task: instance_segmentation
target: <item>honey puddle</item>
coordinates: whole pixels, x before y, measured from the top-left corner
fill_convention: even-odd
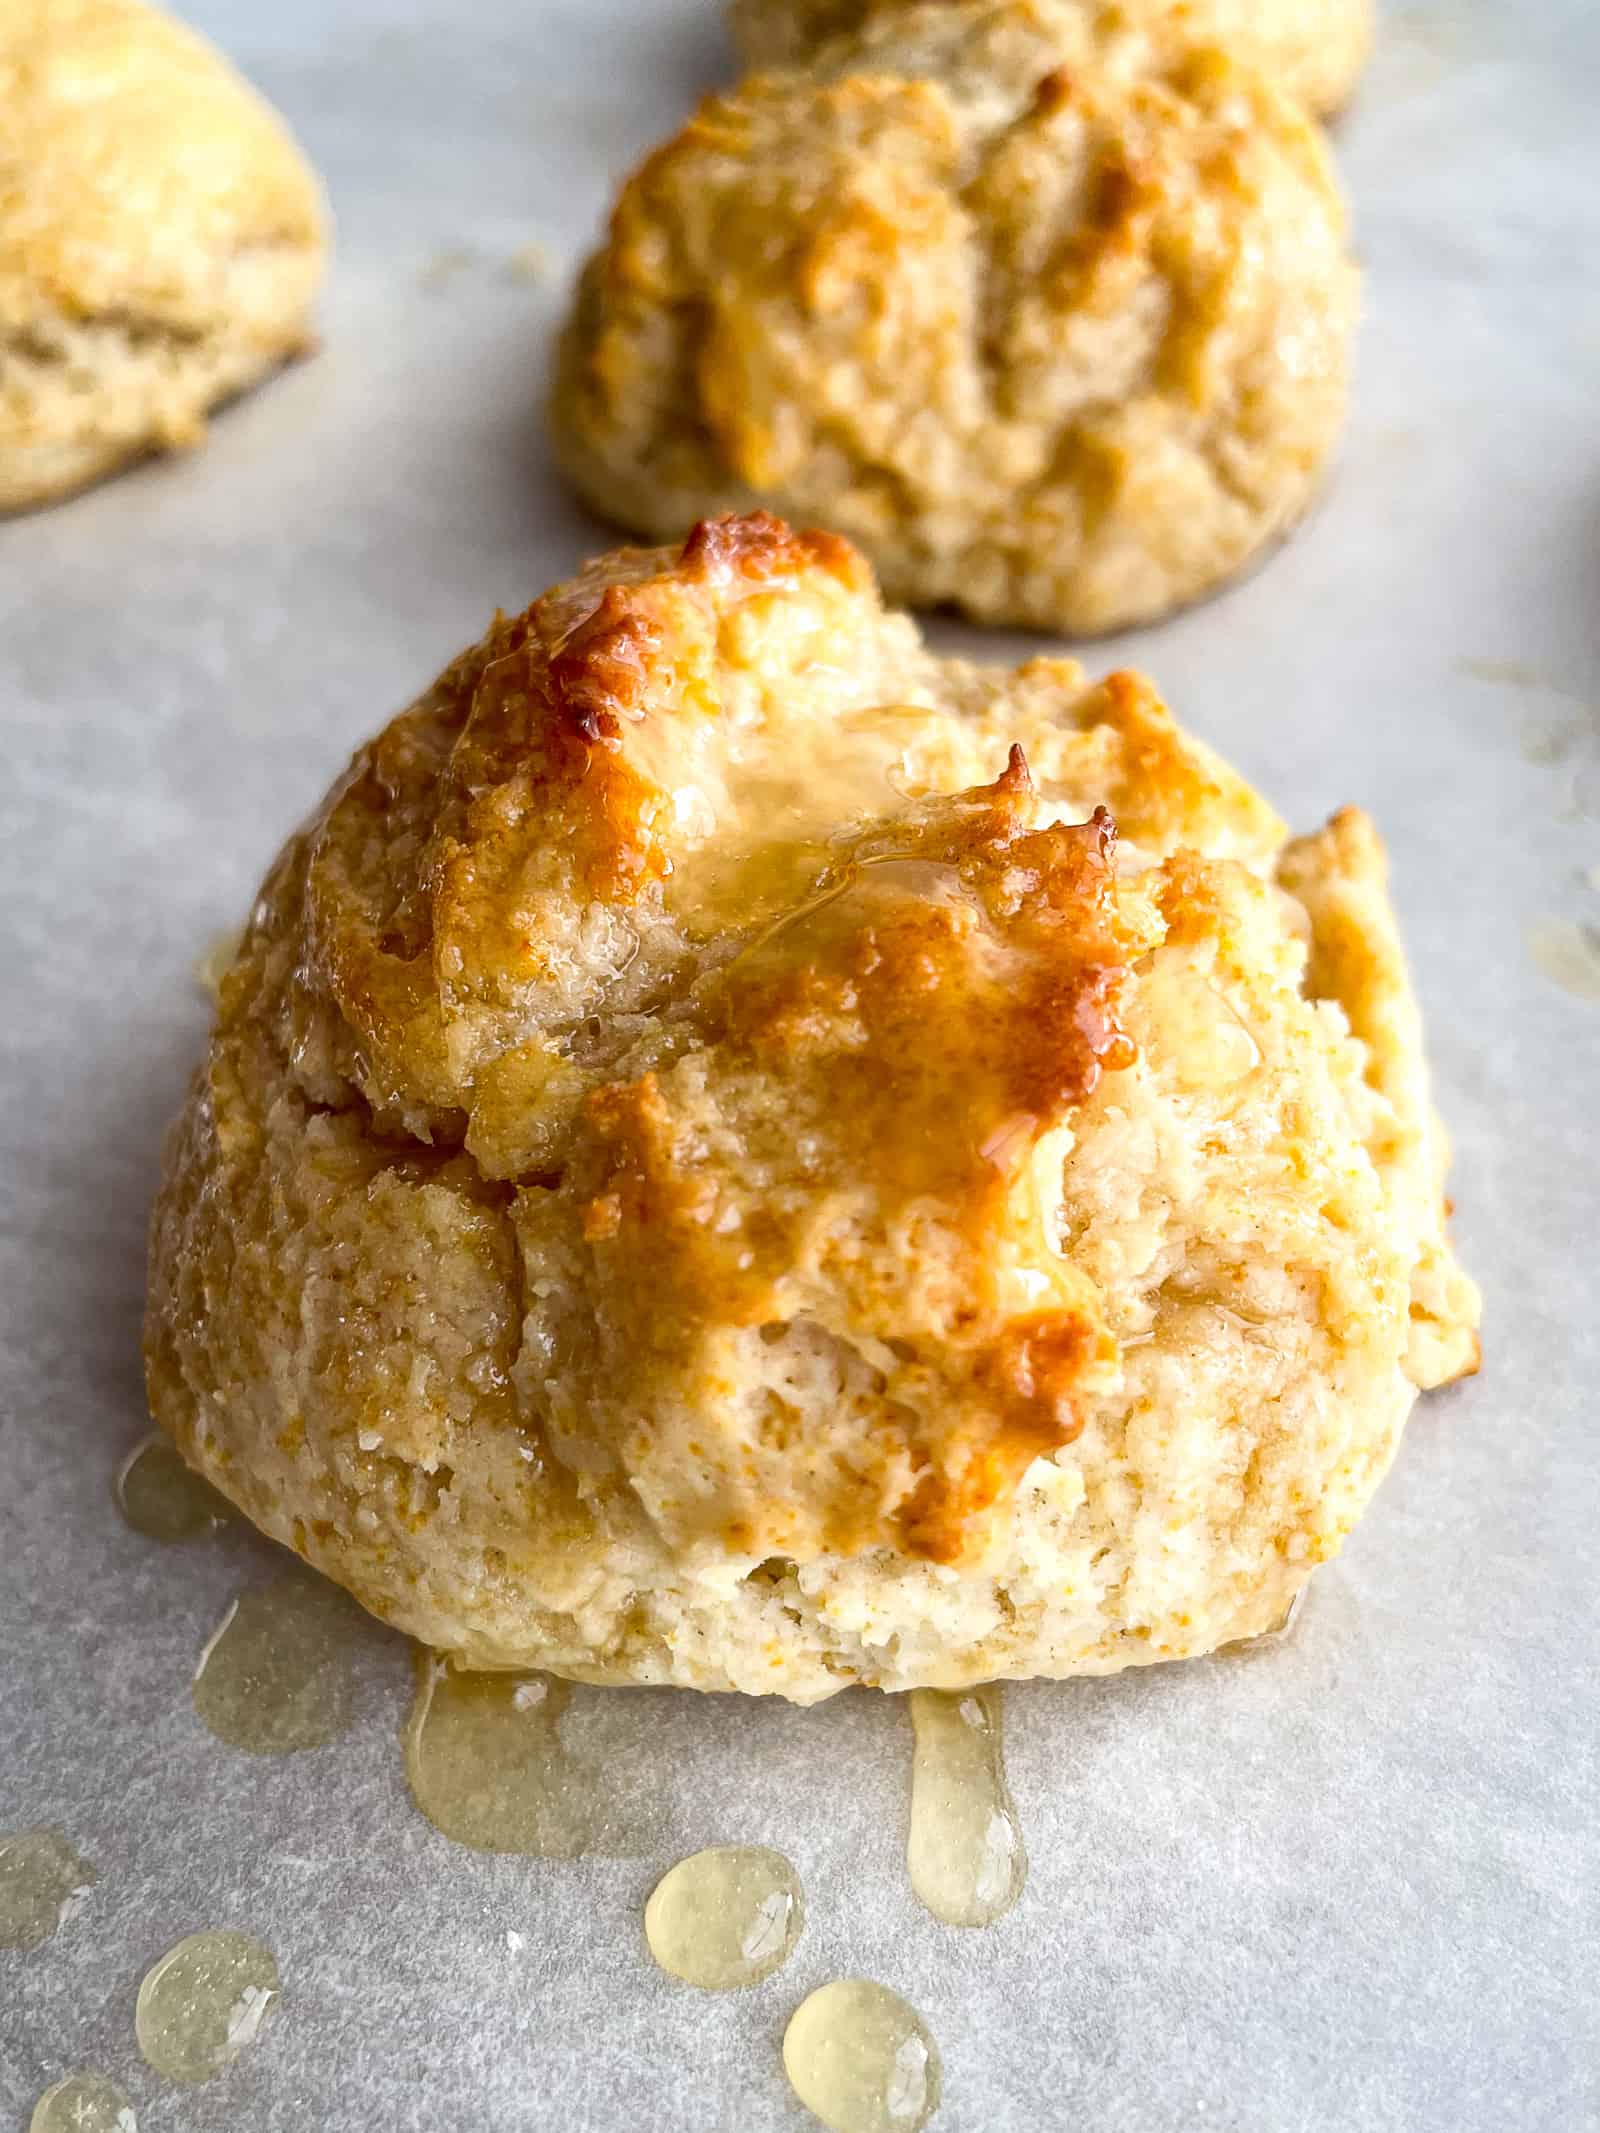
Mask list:
[[[907,1862],[913,1890],[925,1907],[946,1925],[978,1927],[994,1923],[1017,1902],[1027,1875],[1026,1851],[1003,1769],[1001,1686],[993,1684],[957,1693],[926,1689],[909,1692],[915,1743]]]
[[[243,1593],[235,1600],[201,1654],[192,1689],[194,1709],[211,1732],[231,1746],[256,1754],[285,1754],[321,1747],[347,1731],[353,1716],[356,1653],[368,1623],[341,1589],[309,1574]]]
[[[917,2133],[937,2108],[940,2097],[941,2063],[930,2033],[913,2008],[887,1988],[867,1980],[851,1979],[832,1982],[809,1995],[791,2018],[782,2043],[785,2070],[797,2097],[832,2133]]]
[[[137,2118],[129,2098],[117,2084],[96,2072],[75,2072],[54,2084],[38,2098],[29,2122],[29,2133],[137,2133]]]
[[[142,1440],[117,1472],[113,1493],[124,1520],[137,1532],[163,1543],[177,1543],[215,1530],[232,1517],[232,1507],[211,1485],[189,1467],[168,1438],[158,1430]]]
[[[628,1849],[603,1775],[569,1754],[560,1725],[572,1698],[569,1682],[541,1674],[464,1672],[430,1653],[418,1652],[416,1690],[405,1736],[405,1767],[413,1799],[424,1816],[447,1837],[478,1850],[556,1858]]]
[[[788,1859],[766,1847],[726,1846],[703,1850],[677,1863],[658,1883],[645,1908],[644,1927],[651,1954],[665,1972],[704,1990],[730,1990],[758,1982],[774,1973],[792,1953],[803,1929],[804,1909],[799,1879]]]
[[[156,2072],[178,2083],[203,2082],[222,2070],[255,2038],[279,1994],[279,1974],[273,1954],[253,1938],[233,1931],[210,1931],[192,1934],[168,1951],[147,1973],[139,1989],[135,2014],[136,2036],[143,2055]]]
[[[78,1907],[97,1877],[94,1868],[79,1856],[60,1830],[41,1827],[0,1835],[0,1949],[29,1951],[46,1943]]]

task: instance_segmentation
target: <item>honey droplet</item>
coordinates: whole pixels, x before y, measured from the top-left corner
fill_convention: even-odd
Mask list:
[[[354,1659],[366,1620],[342,1590],[307,1574],[239,1595],[204,1648],[193,1684],[193,1705],[204,1724],[227,1744],[256,1754],[285,1754],[323,1746],[346,1731],[353,1717]]]
[[[76,2072],[57,2082],[39,2097],[29,2123],[29,2133],[137,2133],[137,2117],[125,2092],[107,2077],[94,2072]]]
[[[569,1858],[593,1848],[599,1835],[599,1809],[593,1775],[570,1758],[561,1739],[560,1722],[571,1698],[570,1684],[542,1674],[460,1672],[431,1654],[419,1654],[417,1687],[405,1739],[406,1771],[414,1801],[425,1817],[448,1838],[490,1852]]]
[[[784,2068],[799,2100],[834,2133],[914,2133],[931,2118],[940,2100],[941,2061],[931,2036],[917,2012],[891,1990],[869,1980],[837,1980],[812,1993],[792,2016],[783,2041]]]
[[[0,1836],[0,1948],[29,1951],[46,1943],[72,1913],[97,1877],[94,1869],[80,1857],[59,1829],[40,1827]]]
[[[154,1432],[137,1446],[118,1471],[114,1486],[115,1501],[126,1522],[139,1533],[163,1543],[177,1543],[215,1530],[232,1517],[232,1506],[202,1477],[188,1466],[170,1440],[160,1432]]]
[[[775,1850],[751,1845],[708,1848],[678,1862],[659,1882],[647,1902],[643,1923],[653,1959],[669,1974],[705,1990],[722,1991],[757,1983],[779,1969],[794,1949],[803,1928],[804,1910],[800,1882],[790,1862]]]
[[[907,1860],[913,1890],[926,1909],[946,1924],[976,1927],[993,1923],[1015,1905],[1027,1877],[1026,1851],[1003,1769],[1001,1687],[993,1684],[958,1693],[912,1690],[909,1699],[914,1730],[911,1813]]]
[[[117,2084],[95,2071],[74,2072],[54,2084],[38,2098],[29,2122],[29,2133],[137,2133],[137,2118],[129,2098]]]
[[[279,1994],[278,1967],[270,1951],[248,1935],[226,1930],[195,1933],[176,1944],[144,1977],[136,2002],[135,2025],[139,2046],[150,2066],[168,2079],[183,2083],[203,2082],[218,2073],[254,2040]]]

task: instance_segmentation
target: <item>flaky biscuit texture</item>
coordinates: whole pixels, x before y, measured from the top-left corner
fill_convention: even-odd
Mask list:
[[[0,16],[0,511],[21,509],[77,488],[141,453],[194,443],[203,433],[206,411],[308,346],[310,302],[322,271],[325,218],[318,184],[279,118],[198,35],[142,0],[8,0]]]
[[[1338,112],[1352,95],[1372,42],[1373,0],[1121,0],[1121,5],[1104,5],[1101,0],[1056,0],[1058,11],[1106,21],[1117,16],[1136,32],[1222,46],[1322,115]],[[958,7],[962,0],[732,0],[728,19],[741,52],[751,67],[774,68],[808,64],[828,44],[915,8],[925,12]]]
[[[394,1623],[470,1664],[819,1698],[854,1680],[890,1688],[1096,1671],[1201,1652],[1268,1627],[1353,1525],[1388,1464],[1416,1390],[1472,1366],[1477,1301],[1444,1240],[1441,1143],[1375,833],[1355,812],[1295,843],[1249,786],[1175,724],[1145,680],[1045,658],[1005,671],[935,656],[843,541],[757,517],[698,527],[682,549],[614,554],[493,629],[365,749],[272,869],[222,993],[216,1027],[170,1147],[153,1229],[146,1353],[152,1408],[188,1457],[252,1516]]]
[[[712,99],[624,185],[605,244],[585,270],[558,364],[551,433],[568,475],[600,512],[655,539],[680,535],[696,517],[761,504],[836,528],[865,549],[889,595],[917,605],[953,604],[976,620],[1091,634],[1157,617],[1212,590],[1290,528],[1308,508],[1341,421],[1357,290],[1340,199],[1321,132],[1296,103],[1215,52],[1162,43],[1114,11],[1065,10],[1048,0],[969,0],[886,15],[828,48],[809,72],[759,75]]]

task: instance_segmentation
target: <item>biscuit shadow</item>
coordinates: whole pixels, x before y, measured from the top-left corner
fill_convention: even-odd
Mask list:
[[[91,1122],[69,1153],[53,1150],[48,1167],[56,1182],[36,1225],[33,1284],[23,1306],[49,1346],[37,1374],[54,1392],[54,1411],[44,1413],[41,1425],[65,1438],[77,1470],[73,1488],[103,1502],[108,1519],[114,1481],[124,1457],[155,1427],[146,1396],[142,1351],[149,1228],[169,1133],[179,1115],[212,1018],[198,982],[179,979],[152,993],[152,1010],[134,1041],[99,1055],[85,1085],[64,1098],[61,1116],[86,1115]],[[238,1515],[212,1540],[244,1585],[297,1575],[299,1558]],[[62,1190],[58,1180],[75,1167],[94,1191]],[[158,1570],[179,1559],[179,1551],[155,1548],[148,1559]],[[372,1638],[387,1644],[390,1633],[373,1626]]]
[[[625,91],[631,98],[635,85],[647,84],[651,111],[682,106],[684,118],[702,95],[731,87],[745,71],[728,26],[726,0],[716,0],[689,13],[677,9],[654,17],[648,9],[639,8],[628,24],[623,61]],[[618,57],[614,30],[603,30],[596,41],[595,61],[597,69],[615,68]]]
[[[605,520],[585,504],[559,467],[550,429],[549,396],[552,371],[541,376],[527,406],[519,412],[505,440],[506,458],[515,471],[523,529],[546,573],[532,589],[532,597],[571,574],[583,563],[622,546],[646,544],[642,537]],[[554,336],[549,355],[553,367]]]
[[[166,1139],[201,1051],[206,1015],[196,984],[192,998],[158,1000],[169,1012],[132,1041],[110,1047],[83,1089],[61,1103],[57,1116],[86,1118],[87,1125],[74,1147],[42,1150],[47,1171],[25,1286],[33,1289],[25,1304],[32,1321],[58,1345],[60,1378],[70,1401],[75,1383],[83,1417],[92,1418],[93,1457],[111,1456],[150,1428],[141,1357],[148,1229]],[[90,1189],[74,1189],[73,1175]]]

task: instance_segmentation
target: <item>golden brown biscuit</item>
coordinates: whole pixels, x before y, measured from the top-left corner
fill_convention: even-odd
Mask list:
[[[606,245],[588,265],[563,346],[551,417],[557,452],[576,485],[603,514],[657,538],[677,534],[696,517],[763,502],[846,533],[869,553],[889,594],[915,604],[953,603],[976,620],[1093,633],[1153,618],[1213,589],[1305,511],[1341,421],[1358,286],[1321,133],[1293,103],[1215,54],[1173,49],[1158,80],[1149,40],[1076,22],[1080,59],[1064,67],[1057,14],[1010,0],[971,0],[891,18],[820,74],[755,77],[703,107],[623,188]]]
[[[141,0],[6,0],[0,11],[0,504],[13,511],[71,492],[144,452],[197,442],[208,410],[309,345],[309,306],[324,260],[323,210],[317,182],[276,115],[202,38]]]
[[[1132,29],[1152,29],[1160,38],[1221,45],[1323,115],[1338,111],[1349,100],[1371,45],[1373,0],[1122,0],[1115,6],[1096,0],[1052,0],[1059,12],[1106,18],[1120,14]],[[808,64],[831,41],[915,8],[924,13],[960,0],[731,0],[729,15],[735,38],[749,65],[763,68]]]
[[[1096,1671],[1199,1653],[1268,1627],[1354,1524],[1389,1462],[1416,1391],[1474,1366],[1477,1302],[1443,1235],[1443,1151],[1374,832],[1355,812],[1292,844],[1266,802],[1173,722],[1145,680],[1050,658],[994,670],[931,654],[845,542],[758,517],[698,527],[681,550],[613,554],[490,632],[363,750],[272,869],[221,995],[217,1025],[169,1151],[153,1227],[146,1351],[152,1409],[187,1457],[257,1521],[405,1630],[474,1664],[819,1698],[854,1680],[890,1688]]]

